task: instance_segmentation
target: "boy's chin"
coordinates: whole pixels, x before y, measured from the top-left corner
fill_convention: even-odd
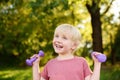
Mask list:
[[[62,54],[64,52],[57,50],[54,51],[58,54]]]

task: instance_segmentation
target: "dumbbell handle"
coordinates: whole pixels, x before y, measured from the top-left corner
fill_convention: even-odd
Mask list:
[[[105,62],[107,58],[106,55],[102,54],[97,54],[99,55],[95,55],[95,56],[98,60],[100,62]],[[93,56],[96,52],[92,52]]]
[[[34,57],[30,59],[26,59],[26,63],[28,66],[32,66],[33,62],[38,58],[36,57]],[[44,53],[41,49],[38,54],[41,58],[42,57],[44,56]]]

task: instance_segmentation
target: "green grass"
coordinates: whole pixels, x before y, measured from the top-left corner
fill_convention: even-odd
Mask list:
[[[4,69],[0,69],[0,80],[32,80],[32,69],[30,68],[20,69],[22,68],[2,68]]]
[[[115,67],[111,66],[113,67],[110,66],[108,67],[102,68],[101,73],[101,75],[100,80],[120,80],[120,66],[113,66]]]
[[[14,68],[0,68],[0,80],[32,80],[32,68],[31,67],[27,68],[24,68],[20,69],[22,68],[18,68],[12,67]],[[101,69],[101,73],[100,80],[120,80],[120,68],[118,67],[109,67],[111,68],[106,67]]]

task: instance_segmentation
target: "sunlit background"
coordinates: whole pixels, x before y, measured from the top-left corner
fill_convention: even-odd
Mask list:
[[[76,55],[85,57],[87,59],[89,66],[90,64],[91,69],[93,69],[93,61],[91,58],[90,54],[93,50],[93,38],[92,36],[93,32],[93,28],[92,24],[94,23],[97,28],[100,25],[101,30],[103,49],[103,53],[107,56],[107,60],[106,62],[102,64],[101,73],[101,79],[99,80],[119,80],[120,78],[120,48],[119,50],[120,44],[120,0],[0,0],[0,80],[32,80],[32,68],[26,65],[25,60],[31,56],[35,53],[38,53],[39,50],[43,50],[45,52],[45,56],[42,59],[40,65],[41,65],[40,69],[42,70],[44,66],[47,62],[49,60],[52,58],[56,57],[56,55],[54,51],[52,46],[52,42],[54,30],[59,24],[65,23],[69,23],[73,25],[79,29],[82,37],[80,47],[76,53]],[[99,24],[96,25],[96,21],[92,23],[91,24],[92,17],[91,19],[91,14],[86,6],[87,3],[93,12],[97,9],[101,8],[100,9],[100,17],[98,16],[94,17],[101,22],[101,25]],[[95,2],[96,5],[92,5],[92,2]],[[98,28],[96,32],[100,31]],[[95,15],[98,13],[94,14]]]

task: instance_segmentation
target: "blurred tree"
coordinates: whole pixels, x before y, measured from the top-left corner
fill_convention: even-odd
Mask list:
[[[93,33],[92,32],[93,44],[93,51],[103,52],[102,37],[102,31],[101,26],[102,28],[102,24],[101,19],[103,15],[104,17],[105,12],[106,14],[109,9],[111,5],[114,0],[111,0],[111,2],[110,1],[104,0],[90,0],[92,1],[87,1],[86,6],[91,16],[91,21]],[[102,13],[100,13],[100,10],[102,6],[103,4],[106,8],[104,12]],[[108,5],[109,1],[111,3],[109,5]]]

